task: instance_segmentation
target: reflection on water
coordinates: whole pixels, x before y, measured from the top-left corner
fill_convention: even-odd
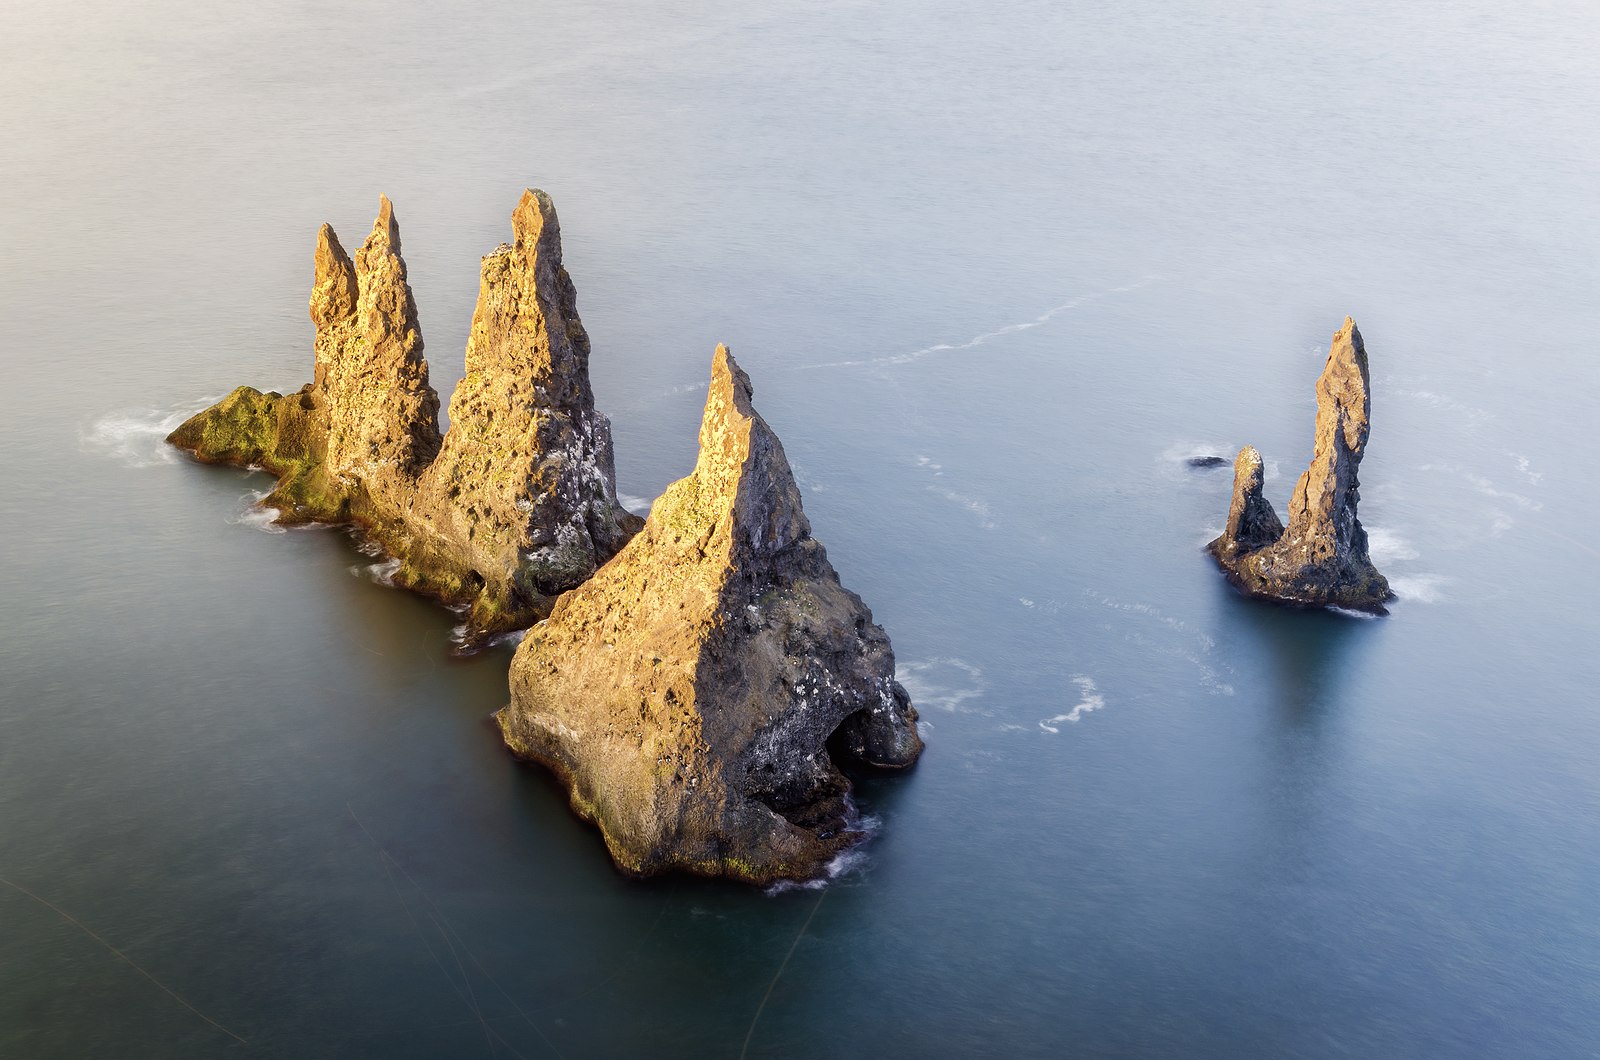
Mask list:
[[[1256,673],[1270,676],[1271,698],[1285,720],[1297,725],[1314,723],[1320,715],[1346,700],[1350,669],[1361,667],[1361,647],[1380,634],[1384,619],[1349,612],[1291,608],[1245,597],[1225,585],[1227,591],[1219,593],[1218,626],[1232,629],[1250,655]]]

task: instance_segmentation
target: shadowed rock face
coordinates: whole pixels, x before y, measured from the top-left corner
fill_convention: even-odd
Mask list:
[[[574,287],[560,263],[559,226],[547,195],[529,191],[513,215],[517,242],[486,258],[467,360],[468,373],[452,401],[452,430],[440,439],[437,395],[432,388],[392,207],[384,197],[371,234],[352,262],[327,224],[319,231],[310,315],[316,327],[314,382],[287,396],[242,387],[175,430],[168,440],[204,461],[264,467],[280,480],[263,504],[280,509],[280,522],[355,522],[401,562],[396,581],[469,608],[469,639],[526,626],[548,611],[553,595],[578,583],[625,542],[641,521],[616,505],[609,422],[594,410],[588,378],[588,341],[576,312]]]
[[[1384,602],[1393,598],[1386,580],[1373,566],[1368,555],[1367,536],[1358,519],[1359,484],[1357,472],[1368,436],[1370,407],[1368,362],[1363,340],[1353,320],[1347,317],[1341,330],[1335,334],[1325,367],[1317,385],[1318,408],[1313,460],[1297,484],[1290,503],[1288,528],[1284,528],[1262,493],[1261,456],[1250,446],[1241,451],[1235,465],[1234,494],[1224,534],[1207,546],[1231,581],[1247,594],[1305,606],[1330,605],[1385,613]]]
[[[892,648],[861,599],[843,588],[810,528],[781,443],[751,405],[751,384],[724,347],[716,350],[696,468],[657,499],[643,530],[589,581],[561,598],[548,620],[530,630],[511,664],[512,703],[495,715],[510,748],[553,768],[567,782],[576,811],[597,823],[616,862],[630,873],[647,874],[674,869],[760,882],[812,877],[858,836],[849,829],[848,781],[832,760],[836,754],[881,768],[908,768],[922,752],[915,711],[895,677]]]

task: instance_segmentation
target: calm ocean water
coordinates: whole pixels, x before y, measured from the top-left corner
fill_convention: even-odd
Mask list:
[[[489,4],[467,11],[384,4],[20,3],[0,35],[0,343],[8,413],[0,422],[0,1056],[724,1056],[1575,1057],[1600,1055],[1599,537],[1593,436],[1600,419],[1599,9],[1591,4],[1104,5],[907,3]],[[545,187],[559,206],[601,406],[614,420],[621,490],[639,508],[690,467],[713,343],[731,344],[796,466],[816,535],[892,637],[929,746],[915,774],[861,788],[878,832],[825,887],[772,894],[699,880],[626,881],[548,777],[509,758],[487,718],[506,698],[507,649],[451,660],[451,614],[377,583],[373,564],[338,530],[279,532],[250,510],[263,477],[188,464],[159,443],[176,419],[242,382],[287,390],[310,378],[310,254],[319,221],[359,244],[383,191],[395,201],[437,388],[459,377],[481,256],[503,240],[523,186]],[[1375,391],[1361,515],[1400,598],[1387,620],[1281,610],[1237,598],[1198,549],[1225,517],[1231,472],[1190,470],[1185,458],[1259,446],[1279,511],[1310,454],[1314,377],[1346,312],[1366,334]]]

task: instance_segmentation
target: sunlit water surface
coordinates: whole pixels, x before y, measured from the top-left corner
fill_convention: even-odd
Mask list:
[[[468,11],[376,4],[24,3],[0,33],[0,342],[7,396],[0,460],[0,1053],[9,1056],[1195,1056],[1590,1056],[1600,1052],[1600,710],[1596,710],[1600,275],[1600,8],[1582,4],[1291,5],[825,4],[490,4]],[[713,343],[733,346],[794,463],[817,536],[891,635],[929,747],[914,775],[861,787],[876,833],[825,887],[774,894],[698,880],[626,881],[545,774],[512,761],[487,719],[506,699],[509,649],[450,659],[451,614],[389,587],[342,531],[280,531],[250,509],[264,477],[187,463],[159,444],[165,429],[240,382],[288,390],[309,378],[311,246],[323,219],[358,244],[384,191],[395,201],[437,387],[458,379],[481,257],[502,240],[523,185],[555,196],[603,407],[615,423],[621,489],[638,508],[690,467]],[[1280,512],[1309,454],[1315,375],[1345,313],[1359,319],[1371,353],[1374,401],[1361,513],[1399,598],[1389,619],[1288,612],[1237,598],[1198,550],[1224,519],[1231,473],[1185,463],[1255,443]]]

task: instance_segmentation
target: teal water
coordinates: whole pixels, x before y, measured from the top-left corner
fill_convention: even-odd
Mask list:
[[[1598,422],[1600,14],[1592,5],[1166,5],[1158,9],[936,3],[485,5],[468,12],[376,5],[49,4],[22,0],[0,33],[0,345],[9,415],[0,420],[0,1056],[1281,1056],[1572,1057],[1600,1055],[1600,712],[1596,711],[1600,522],[1591,441]],[[239,383],[291,389],[310,377],[310,254],[320,221],[359,242],[384,191],[395,201],[436,385],[447,394],[459,374],[481,256],[503,240],[523,186],[543,186],[558,203],[601,407],[615,423],[620,489],[639,507],[691,466],[712,345],[730,343],[795,465],[817,536],[892,637],[929,746],[914,775],[862,786],[877,833],[824,887],[772,894],[699,880],[626,881],[551,780],[508,757],[487,717],[506,700],[507,649],[450,659],[451,614],[374,581],[372,563],[338,530],[273,532],[249,511],[264,478],[186,463],[159,445],[164,427]],[[1400,599],[1387,620],[1284,611],[1237,598],[1198,550],[1226,515],[1230,472],[1190,470],[1186,457],[1260,447],[1279,511],[1310,454],[1313,382],[1345,313],[1363,327],[1375,392],[1361,513]]]

